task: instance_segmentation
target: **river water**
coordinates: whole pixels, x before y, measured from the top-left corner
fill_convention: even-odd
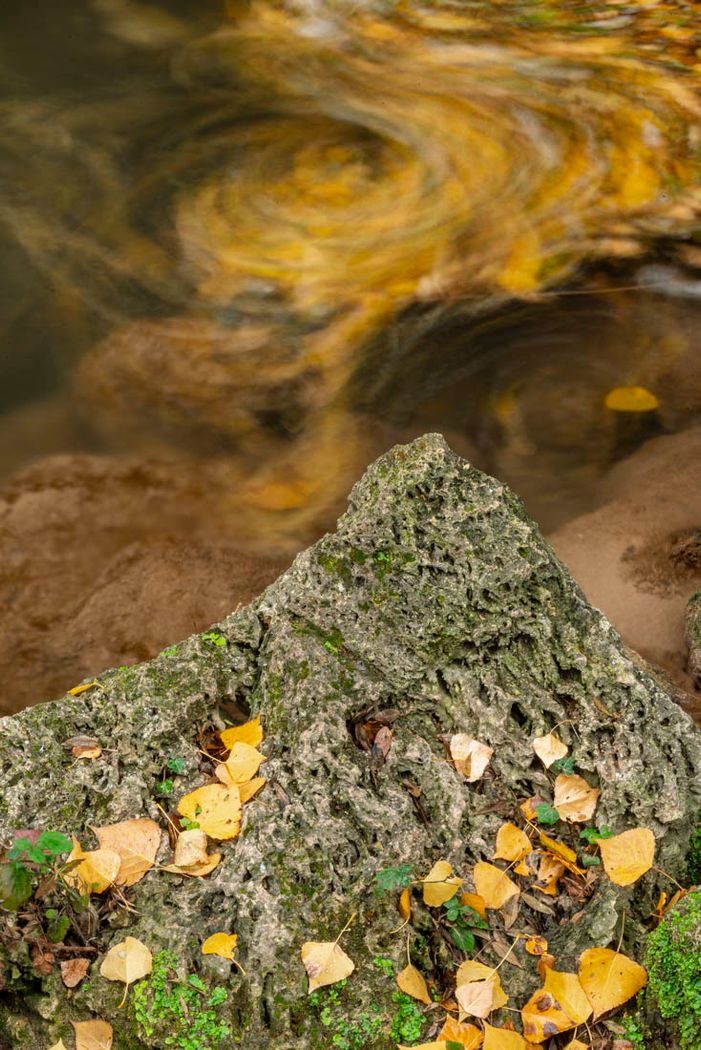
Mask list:
[[[32,595],[29,629],[4,633],[23,668],[7,705],[16,706],[70,685],[72,675],[151,655],[157,646],[220,616],[233,596],[246,599],[293,554],[332,523],[352,482],[385,447],[428,430],[441,430],[458,451],[514,486],[545,531],[554,532],[612,499],[611,471],[652,440],[690,433],[701,421],[701,42],[699,5],[690,3],[400,2],[357,3],[86,0],[5,0],[0,17],[0,470],[13,506],[30,491],[41,508],[6,527],[5,605],[11,617],[22,616],[22,593]],[[155,563],[147,548],[166,537],[186,564],[187,552],[224,542],[254,565],[250,585],[193,608],[176,624],[163,611],[173,593],[153,583],[160,634],[110,645],[57,634],[56,617],[76,623],[95,599],[95,577],[141,543],[145,579]],[[62,582],[37,614],[47,573]],[[672,484],[663,499],[689,502]],[[118,566],[102,588],[124,577]]]

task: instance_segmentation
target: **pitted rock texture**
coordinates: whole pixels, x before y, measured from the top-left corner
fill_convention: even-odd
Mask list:
[[[212,767],[198,750],[197,731],[232,703],[263,718],[268,786],[246,807],[241,837],[223,847],[224,860],[209,878],[190,880],[153,871],[129,893],[136,911],[118,917],[96,937],[100,955],[127,931],[156,950],[173,949],[183,967],[227,983],[232,993],[227,1016],[242,1050],[296,1050],[333,1045],[309,999],[298,949],[305,940],[333,940],[354,911],[359,914],[342,941],[357,968],[342,994],[349,1024],[375,1004],[384,1024],[369,1046],[388,1048],[394,984],[371,960],[388,954],[401,970],[405,940],[390,933],[398,924],[395,899],[373,895],[373,878],[379,869],[406,863],[419,875],[443,856],[463,875],[476,860],[491,857],[496,828],[517,813],[518,801],[539,791],[550,797],[550,779],[531,749],[531,739],[558,726],[580,773],[602,790],[595,821],[618,831],[641,823],[653,829],[658,840],[657,865],[681,878],[690,830],[701,801],[701,735],[639,658],[626,649],[606,619],[590,606],[509,489],[454,455],[438,435],[427,435],[406,446],[397,446],[374,464],[354,489],[336,531],[297,557],[291,568],[254,602],[217,625],[228,643],[220,647],[197,635],[150,663],[102,675],[99,689],[23,712],[0,723],[0,836],[27,825],[74,832],[88,848],[90,825],[149,815],[165,826],[154,794],[168,755],[182,755],[187,765],[175,784],[175,798],[207,781]],[[122,992],[94,975],[87,990],[78,988],[69,1004],[58,978],[33,979],[22,946],[12,945],[5,920],[6,970],[19,974],[4,995],[4,1023],[20,1045],[41,1050],[70,1030],[68,1020],[99,1016],[112,1021],[116,1048],[162,1047],[164,1034],[146,1037],[129,1012],[116,1008]],[[656,897],[657,876],[653,871],[628,890],[595,892],[576,927],[544,926],[561,969],[583,948],[618,937],[620,909],[626,908],[629,951]],[[495,748],[490,770],[481,782],[470,786],[447,761],[440,736],[457,731],[468,733]],[[391,707],[398,711],[391,751],[378,770],[349,732],[355,715]],[[204,936],[222,929],[238,932],[244,977],[227,962],[199,954]],[[98,737],[106,751],[100,761],[74,764],[66,758],[60,742],[78,732]],[[425,967],[446,950],[429,944]],[[510,969],[527,993],[529,976]]]

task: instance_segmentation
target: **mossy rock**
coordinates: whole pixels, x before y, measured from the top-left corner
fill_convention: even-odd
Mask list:
[[[681,900],[669,913],[649,938],[646,956],[649,979],[646,1000],[651,1036],[651,1046],[663,1046],[669,1050],[701,1050],[701,890],[694,890]]]
[[[56,973],[40,978],[13,933],[13,917],[5,916],[1,936],[6,988],[0,1000],[3,1024],[18,1046],[44,1050],[61,1036],[72,1047],[70,1021],[100,1016],[114,1024],[116,1050],[171,1046],[190,1049],[174,1018],[167,1037],[149,985],[118,1008],[121,990],[98,976],[99,958],[126,933],[177,959],[164,976],[164,999],[192,976],[204,982],[202,1013],[217,988],[226,989],[227,1001],[216,1002],[210,1035],[221,1022],[231,1033],[223,1043],[249,1050],[326,1048],[390,1050],[401,1030],[395,981],[376,960],[388,958],[396,973],[404,965],[406,941],[397,933],[396,895],[376,896],[372,885],[379,870],[404,865],[422,875],[442,856],[465,876],[475,861],[490,857],[499,824],[518,815],[518,801],[539,792],[550,798],[551,783],[530,741],[558,725],[579,773],[602,789],[595,820],[617,832],[641,823],[655,831],[658,864],[679,880],[684,877],[689,827],[701,806],[701,736],[648,667],[625,647],[603,615],[591,608],[511,491],[454,455],[439,436],[429,435],[384,455],[355,487],[337,529],[298,557],[290,569],[251,605],[142,666],[106,672],[88,692],[23,712],[0,723],[0,837],[25,826],[74,832],[88,848],[91,826],[145,815],[166,824],[158,807],[165,763],[172,755],[184,759],[183,773],[174,777],[174,798],[202,784],[210,768],[198,750],[198,729],[217,722],[230,702],[263,717],[268,787],[247,805],[241,836],[223,847],[223,861],[209,878],[188,880],[153,870],[128,893],[134,911],[117,908],[91,941],[99,953],[88,980],[68,997]],[[641,957],[643,923],[657,899],[659,875],[652,871],[629,889],[617,890],[603,879],[573,928],[542,917],[542,928],[564,970],[584,947],[616,943],[622,909],[627,910],[625,951]],[[345,986],[310,999],[299,949],[305,940],[334,940],[353,912],[357,914],[342,943],[357,967]],[[495,749],[488,773],[478,784],[469,785],[446,759],[441,735],[465,731]],[[356,745],[354,720],[394,708],[392,745],[384,763]],[[457,953],[430,933],[431,920],[418,907],[413,948],[429,980]],[[203,937],[221,930],[237,932],[245,975],[225,960],[200,954]],[[61,743],[75,733],[96,736],[105,750],[100,761],[73,763]],[[509,969],[510,990],[517,1002],[534,990],[535,969]],[[407,1031],[417,1033],[416,1018],[406,1016]],[[500,956],[486,947],[483,959],[496,962]],[[435,1014],[425,1010],[424,1038]]]

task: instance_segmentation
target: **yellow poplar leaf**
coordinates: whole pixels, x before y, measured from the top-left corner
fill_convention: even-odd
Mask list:
[[[590,1050],[590,1045],[584,1043],[578,1039],[572,1039],[564,1048],[564,1050]]]
[[[397,984],[401,991],[415,999],[423,1002],[429,1006],[432,1002],[426,982],[423,976],[413,965],[409,964],[397,975],[396,980]]]
[[[496,850],[491,859],[502,859],[510,862],[519,861],[532,849],[530,840],[523,830],[512,823],[505,823],[498,829],[496,840]]]
[[[58,1039],[60,1040],[48,1049],[51,1050],[67,1050],[64,1043],[63,1043],[62,1039]]]
[[[447,1017],[439,1035],[440,1040],[456,1042],[467,1050],[477,1050],[482,1044],[483,1038],[483,1034],[480,1029],[469,1023],[465,1024],[457,1021],[452,1018]]]
[[[519,1033],[502,1028],[497,1028],[492,1026],[485,1022],[484,1027],[484,1037],[483,1050],[528,1050],[529,1044]]]
[[[524,1035],[532,1042],[541,1043],[550,1037],[566,1031],[586,1021],[591,1014],[592,1009],[577,975],[548,969],[545,975],[543,988],[536,991],[521,1011],[524,1031]]]
[[[493,748],[470,737],[466,734],[453,734],[449,742],[449,750],[457,771],[463,774],[469,783],[478,781],[482,777],[493,754]]]
[[[484,1019],[493,1011],[494,986],[493,982],[485,980],[462,984],[456,988],[455,996],[461,1011],[461,1016],[468,1015]]]
[[[486,909],[500,909],[510,898],[520,893],[518,886],[510,879],[506,873],[499,868],[486,862],[478,862],[473,869],[473,875],[477,893],[483,898]]]
[[[146,945],[138,939],[127,936],[125,940],[112,947],[107,953],[100,967],[100,974],[108,980],[122,982],[127,986],[152,972],[152,954]]]
[[[96,1019],[88,1021],[78,1022],[72,1021],[75,1033],[76,1050],[111,1050],[113,1039],[113,1033],[112,1026],[106,1021]]]
[[[178,813],[199,824],[201,830],[214,839],[223,840],[235,838],[240,830],[241,805],[238,787],[234,785],[228,787],[220,784],[208,784],[181,798],[177,807]]]
[[[180,867],[203,863],[207,858],[207,835],[200,829],[190,829],[180,833],[175,845],[174,856],[174,865]]]
[[[233,954],[236,948],[238,939],[237,935],[221,932],[210,935],[202,944],[202,955],[214,954],[225,959],[233,961],[234,956]]]
[[[102,893],[116,881],[121,865],[121,859],[118,853],[113,850],[105,849],[83,852],[77,839],[73,837],[73,847],[66,863],[78,860],[81,862],[64,875],[67,883],[82,892],[93,893]]]
[[[536,935],[527,939],[525,943],[525,949],[527,953],[536,956],[541,956],[547,953],[548,947],[548,941],[542,936]]]
[[[520,808],[527,820],[532,821],[536,820],[537,816],[536,807],[543,801],[538,795],[530,797],[520,804]]]
[[[541,760],[547,769],[556,761],[564,757],[568,752],[568,748],[554,733],[550,733],[544,736],[536,738],[532,741],[532,749]]]
[[[102,748],[98,745],[93,746],[77,745],[71,748],[71,753],[73,757],[79,760],[85,759],[94,760],[100,757],[102,753]]]
[[[479,894],[470,892],[465,892],[461,894],[460,901],[461,905],[471,907],[483,920],[487,921],[487,916],[486,907],[483,899]]]
[[[449,862],[440,860],[435,863],[426,877],[422,880],[423,886],[423,897],[424,903],[431,907],[440,907],[457,893],[462,883],[462,878],[453,875],[453,869]]]
[[[637,993],[647,982],[647,973],[644,968],[623,954],[607,948],[593,948],[585,951],[580,958],[578,977],[593,1010],[594,1019],[621,1005]]]
[[[557,811],[561,819],[571,822],[586,822],[591,818],[595,810],[600,793],[600,789],[592,787],[585,779],[577,775],[560,774],[556,779],[555,784],[553,806]]]
[[[147,818],[138,818],[107,826],[92,828],[102,849],[112,850],[119,855],[121,862],[116,881],[116,885],[129,886],[134,885],[153,867],[161,836],[161,830],[155,822]]]
[[[242,725],[238,726],[230,727],[221,732],[220,735],[223,745],[227,748],[232,748],[235,743],[242,742],[254,747],[261,743],[263,739],[263,733],[260,716],[259,716]]]
[[[218,779],[228,785],[246,783],[254,777],[265,758],[256,748],[244,742],[238,741],[233,744],[230,754],[225,763],[217,765],[214,772]]]
[[[529,877],[535,874],[535,869],[530,866],[530,861],[523,859],[516,864],[513,868],[514,873],[525,877]]]
[[[265,778],[261,777],[255,777],[248,782],[238,785],[241,804],[246,803],[260,791],[267,782]]]
[[[656,410],[660,403],[658,398],[651,392],[645,388],[638,386],[624,386],[614,388],[608,392],[605,398],[605,405],[608,409],[619,412],[647,412]]]
[[[217,867],[221,860],[221,853],[215,853],[206,856],[202,861],[188,865],[179,866],[174,864],[170,865],[165,865],[161,870],[176,874],[192,877],[203,877],[209,874]]]
[[[597,840],[604,869],[611,881],[620,886],[630,885],[649,870],[653,864],[656,844],[654,834],[649,828],[639,827],[624,832],[611,838]]]
[[[570,870],[576,869],[577,873],[582,871],[576,867],[577,853],[566,845],[552,838],[542,831],[539,834],[540,843],[550,852],[558,855],[566,864]]]
[[[537,880],[533,884],[533,888],[547,895],[556,896],[557,892],[557,882],[564,872],[565,869],[563,864],[558,858],[546,853],[542,858],[539,867]]]
[[[302,945],[301,952],[302,961],[309,978],[309,995],[317,988],[336,983],[350,975],[355,968],[354,963],[339,946],[337,942],[306,942]]]
[[[399,912],[403,920],[408,920],[411,915],[411,891],[409,887],[406,887],[402,892],[400,896],[398,907]]]
[[[508,997],[502,988],[500,974],[494,968],[475,960],[467,960],[461,964],[456,973],[456,986],[460,987],[469,983],[486,981],[491,982],[493,986],[492,1009],[499,1009],[508,1002]]]

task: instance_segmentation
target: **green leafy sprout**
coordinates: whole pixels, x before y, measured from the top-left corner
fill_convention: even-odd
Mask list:
[[[443,905],[446,919],[450,925],[449,932],[454,944],[462,951],[468,953],[473,951],[475,946],[475,938],[470,927],[487,928],[487,924],[475,910],[471,907],[460,903],[459,895],[457,894]]]
[[[5,855],[5,863],[0,863],[0,905],[9,911],[17,911],[32,895],[36,879],[45,876],[59,868],[59,858],[71,851],[72,845],[71,839],[61,832],[46,830],[39,835],[35,842],[25,837],[17,838]]]
[[[131,997],[131,1008],[140,1036],[150,1040],[156,1035],[159,1039],[158,1045],[176,1050],[214,1050],[223,1044],[230,1045],[231,1029],[218,1016],[217,1008],[228,1000],[228,991],[222,987],[208,988],[204,981],[194,973],[181,980],[177,975],[177,958],[172,952],[161,951],[154,958],[151,976],[133,985]]]
[[[553,825],[559,821],[560,817],[556,809],[548,803],[544,802],[538,804],[535,808],[536,819],[538,823],[549,825]]]
[[[215,629],[210,629],[202,634],[201,637],[204,642],[211,644],[217,647],[225,647],[228,643],[226,637],[219,631]]]
[[[396,867],[390,867],[382,869],[375,874],[374,879],[374,893],[379,896],[389,893],[396,892],[400,892],[409,886],[413,881],[412,869],[408,864],[403,864]]]

